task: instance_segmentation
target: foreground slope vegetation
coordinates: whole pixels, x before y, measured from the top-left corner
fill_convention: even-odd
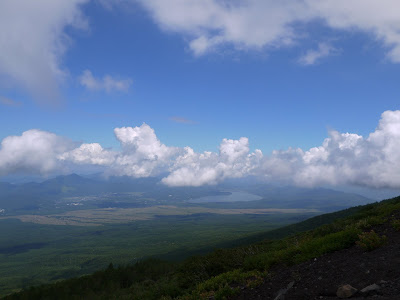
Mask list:
[[[306,221],[238,242],[241,246],[228,249],[219,249],[206,255],[191,257],[180,263],[172,263],[155,259],[145,260],[129,266],[114,267],[111,263],[107,269],[90,275],[62,281],[52,284],[30,288],[4,298],[5,299],[191,299],[223,299],[237,295],[262,285],[276,267],[287,268],[316,258],[322,255],[355,246],[365,251],[373,251],[387,242],[387,237],[374,231],[375,227],[389,224],[394,230],[400,228],[400,221],[395,218],[400,210],[400,197],[312,218]]]

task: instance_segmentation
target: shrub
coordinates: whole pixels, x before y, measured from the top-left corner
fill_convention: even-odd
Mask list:
[[[239,269],[234,270],[220,274],[205,281],[197,285],[196,288],[189,293],[177,299],[184,300],[193,300],[215,298],[216,300],[220,300],[228,298],[230,296],[237,294],[240,290],[238,286],[255,287],[262,284],[264,278],[267,273],[262,273],[255,271],[245,272]]]
[[[398,231],[400,231],[400,220],[394,220],[392,223],[393,228]]]
[[[362,248],[367,251],[371,251],[380,247],[386,243],[387,239],[387,237],[383,235],[384,236],[380,236],[373,230],[372,230],[368,232],[364,232],[358,235],[359,239],[356,243],[356,244]]]
[[[236,295],[237,294],[241,291],[240,290],[239,288],[232,288],[228,285],[225,285],[225,286],[218,290],[215,294],[215,299],[218,300],[223,300],[227,299],[227,297]]]

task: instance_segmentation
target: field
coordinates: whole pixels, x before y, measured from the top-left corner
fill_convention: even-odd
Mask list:
[[[140,208],[128,208],[124,209],[120,208],[92,209],[72,211],[60,214],[42,215],[20,215],[8,217],[0,217],[0,220],[9,219],[18,219],[23,222],[28,222],[40,224],[57,225],[90,226],[100,226],[105,224],[128,223],[134,221],[152,220],[158,217],[167,216],[189,216],[195,214],[241,215],[242,214],[252,215],[273,214],[304,214],[321,213],[316,209],[281,209],[277,208],[263,209],[215,209],[203,207],[187,207],[165,206],[156,206]]]

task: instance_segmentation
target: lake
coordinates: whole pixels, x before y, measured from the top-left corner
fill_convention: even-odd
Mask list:
[[[261,200],[262,198],[260,196],[245,192],[231,192],[231,194],[227,195],[225,195],[207,196],[189,200],[186,202],[191,203],[199,203],[218,202],[229,202],[252,201]]]

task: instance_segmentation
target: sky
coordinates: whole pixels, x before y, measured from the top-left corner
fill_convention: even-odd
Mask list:
[[[198,186],[219,183],[228,178],[256,176],[265,181],[280,181],[301,186],[348,185],[382,188],[400,188],[400,115],[399,106],[400,86],[398,82],[400,71],[400,2],[396,0],[241,0],[56,0],[1,0],[0,9],[0,179],[12,175],[50,175],[101,171],[108,175],[140,177],[163,175],[161,182],[171,186]]]

